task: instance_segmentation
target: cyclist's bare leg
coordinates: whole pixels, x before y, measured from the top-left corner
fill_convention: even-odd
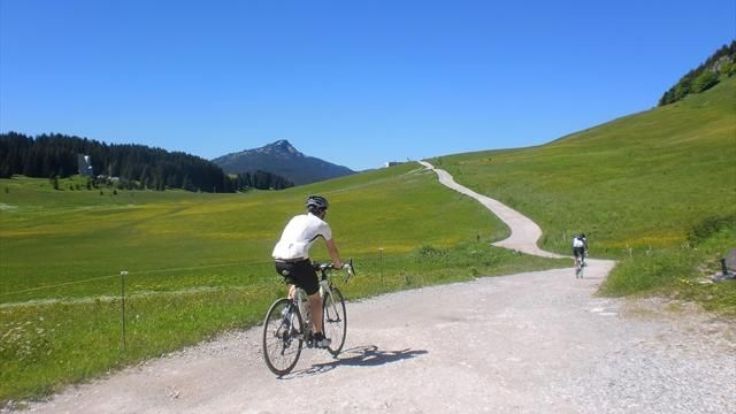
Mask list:
[[[308,296],[309,308],[310,315],[313,327],[314,327],[314,333],[323,332],[322,315],[322,301],[318,291],[317,293]],[[296,295],[296,286],[291,284],[290,283],[288,297],[293,300]]]
[[[295,298],[296,294],[296,286],[292,284],[287,285],[289,286],[288,295],[289,299],[293,300]]]
[[[323,332],[322,315],[322,301],[319,292],[308,296],[309,303],[311,319],[314,327],[314,333],[319,333]]]

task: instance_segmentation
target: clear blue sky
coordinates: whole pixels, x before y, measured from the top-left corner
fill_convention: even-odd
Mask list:
[[[386,161],[412,159],[470,151],[538,145],[576,131],[655,106],[663,92],[722,45],[736,38],[736,1],[716,1],[462,1],[278,1],[0,0],[0,130],[33,134],[57,132],[117,143],[136,143],[191,153],[208,159],[286,138],[302,152],[356,169],[374,168]]]

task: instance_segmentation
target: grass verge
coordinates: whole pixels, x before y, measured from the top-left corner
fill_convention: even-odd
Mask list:
[[[736,279],[713,283],[713,276],[721,273],[720,259],[725,257],[730,250],[736,248],[736,216],[707,218],[692,230],[687,242],[678,247],[644,251],[637,251],[622,259],[611,275],[602,286],[601,293],[608,296],[643,295],[654,294],[684,300],[694,301],[703,305],[705,309],[736,318]]]

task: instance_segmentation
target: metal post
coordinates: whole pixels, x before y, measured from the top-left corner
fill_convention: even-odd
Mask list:
[[[386,286],[384,285],[383,268],[383,253],[384,249],[381,247],[380,249],[379,247],[380,255],[380,271],[382,286],[382,287]]]
[[[125,278],[129,272],[125,271],[120,271],[121,281],[121,311],[122,333],[122,348],[124,352],[126,349],[126,340],[125,317]]]

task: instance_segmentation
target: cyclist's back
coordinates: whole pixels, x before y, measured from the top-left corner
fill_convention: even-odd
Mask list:
[[[585,234],[579,234],[574,237],[572,242],[573,254],[576,260],[579,258],[582,260],[584,260],[587,249],[587,239]]]
[[[295,261],[309,259],[309,250],[312,244],[320,237],[328,241],[332,239],[330,226],[327,223],[312,213],[308,213],[295,216],[291,219],[283,231],[280,239],[274,248],[273,255],[274,259],[288,261]]]

